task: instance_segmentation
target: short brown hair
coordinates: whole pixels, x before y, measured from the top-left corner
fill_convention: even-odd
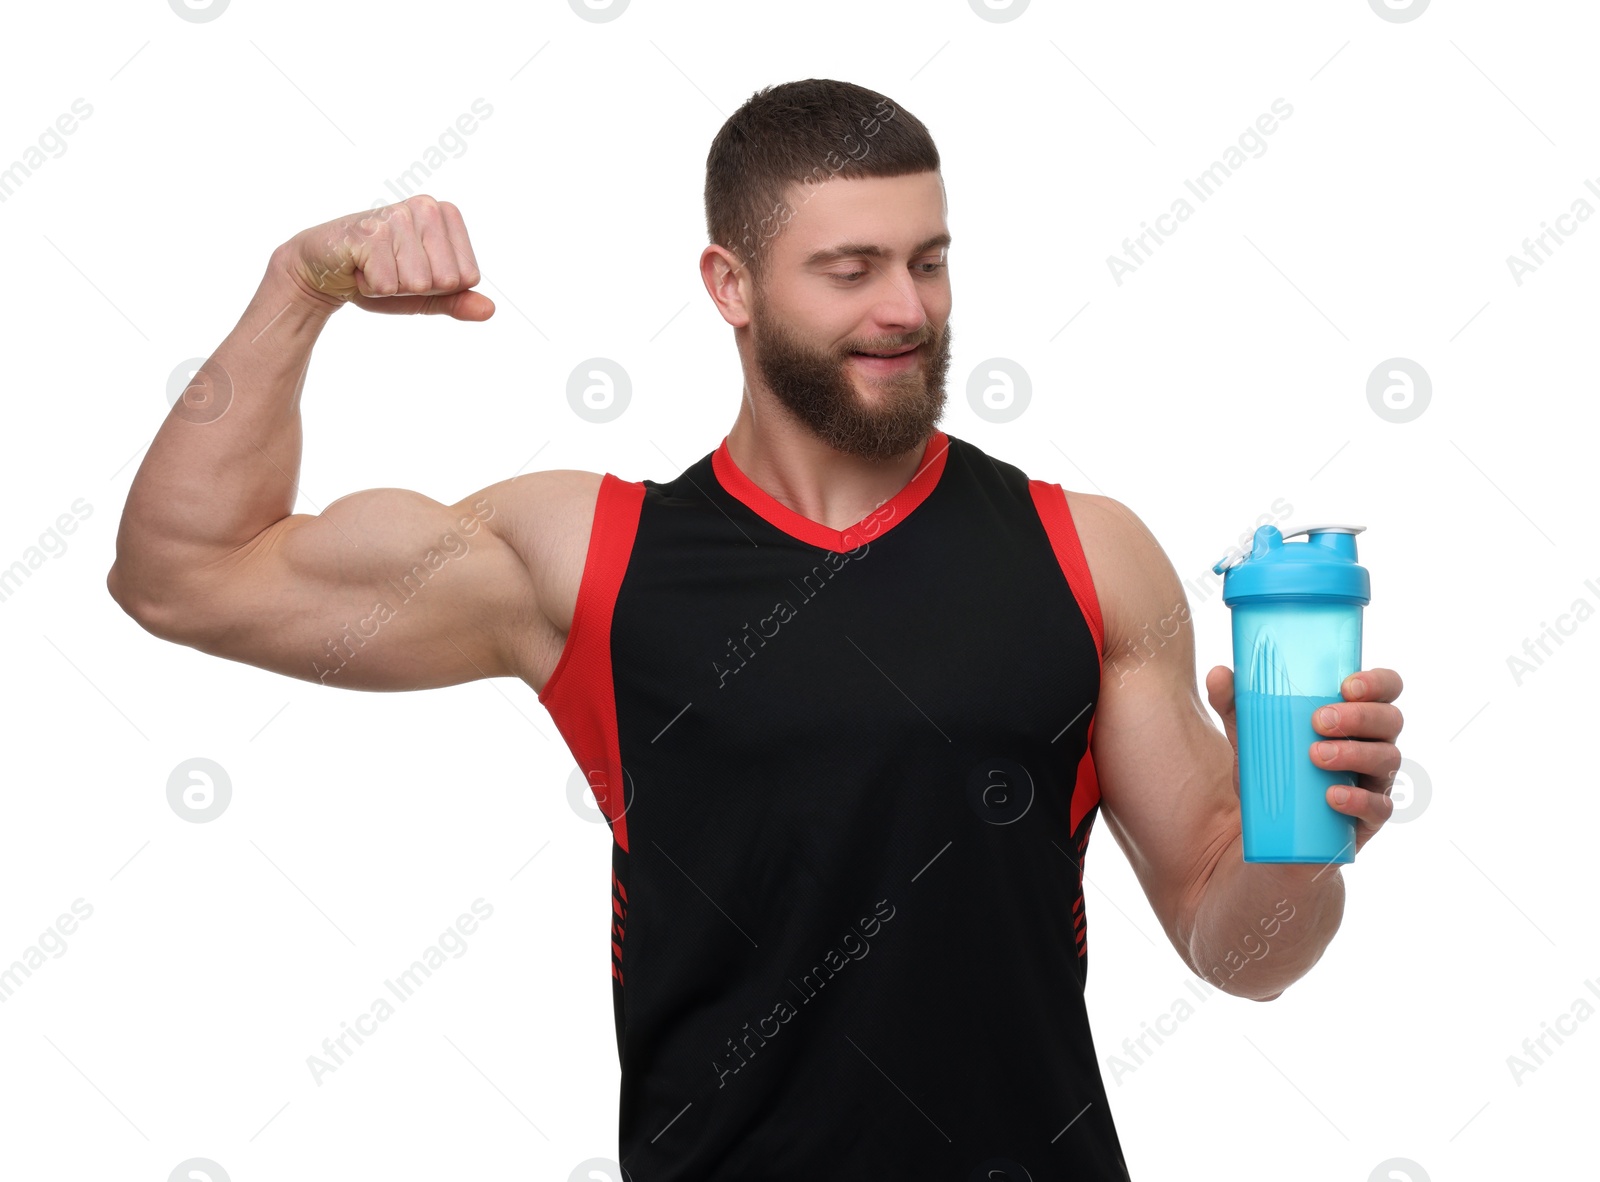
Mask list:
[[[790,185],[803,185],[808,200],[813,187],[835,177],[891,177],[940,169],[939,155],[926,126],[913,115],[875,91],[850,83],[826,79],[807,79],[760,89],[726,120],[712,142],[707,159],[704,193],[709,240],[728,249],[760,280],[764,246],[793,215],[794,209],[784,198]]]

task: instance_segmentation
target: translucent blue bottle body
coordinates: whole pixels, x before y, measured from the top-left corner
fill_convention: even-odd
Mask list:
[[[1236,604],[1231,612],[1244,862],[1347,864],[1353,862],[1356,821],[1326,803],[1329,786],[1356,782],[1353,772],[1326,770],[1311,759],[1311,745],[1326,736],[1312,728],[1312,715],[1319,706],[1343,701],[1340,684],[1361,668],[1362,605],[1289,594]]]

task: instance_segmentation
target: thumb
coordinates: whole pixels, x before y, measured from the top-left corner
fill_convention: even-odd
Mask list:
[[[1220,665],[1214,667],[1208,672],[1205,683],[1210,704],[1221,718],[1226,736],[1233,747],[1237,750],[1236,720],[1233,671],[1227,666]]]
[[[477,291],[468,289],[440,299],[441,310],[455,319],[467,321],[483,321],[489,319],[495,312],[496,306],[490,298]]]
[[[358,293],[351,295],[350,301],[365,310],[398,315],[445,315],[462,321],[483,321],[489,319],[496,310],[494,302],[482,293],[470,289],[446,294],[430,295],[370,296]]]

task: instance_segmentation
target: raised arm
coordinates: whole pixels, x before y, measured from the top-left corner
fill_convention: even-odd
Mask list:
[[[446,314],[462,320],[487,320],[494,305],[471,287],[481,278],[460,214],[450,205],[420,195],[378,211],[353,214],[302,232],[274,251],[258,290],[243,315],[169,413],[134,479],[118,530],[116,558],[106,581],[111,596],[149,632],[199,650],[326,685],[372,690],[414,689],[500,676],[537,677],[568,578],[561,546],[600,477],[572,471],[541,472],[500,481],[449,505],[403,489],[373,489],[341,497],[318,514],[292,513],[301,453],[300,400],[312,349],[326,321],[348,301],[372,311]]]

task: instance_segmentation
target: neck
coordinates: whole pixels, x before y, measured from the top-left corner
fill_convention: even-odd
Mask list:
[[[815,437],[789,415],[773,397],[753,390],[746,384],[738,417],[726,436],[730,459],[751,481],[788,508],[813,521],[841,530],[858,523],[908,484],[921,468],[929,439],[935,431],[902,454],[885,460],[873,460],[838,451]]]

